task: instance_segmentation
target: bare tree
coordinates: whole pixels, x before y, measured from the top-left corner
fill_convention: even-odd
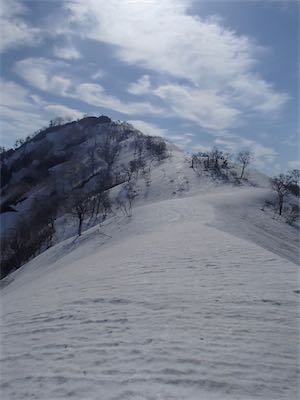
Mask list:
[[[166,144],[162,139],[158,137],[146,136],[145,141],[145,145],[148,152],[153,158],[159,161],[164,160],[167,156],[167,148]]]
[[[285,216],[286,221],[289,225],[293,225],[295,222],[299,220],[300,214],[300,208],[298,204],[291,204]]]
[[[271,179],[271,185],[272,189],[276,192],[278,201],[278,209],[279,215],[282,215],[283,206],[285,197],[289,194],[293,194],[293,191],[296,185],[298,188],[299,180],[299,170],[292,170],[285,174],[280,174],[276,176]]]
[[[201,163],[201,153],[197,152],[199,153],[193,153],[191,159],[191,167],[195,172],[197,168],[198,168]]]
[[[238,153],[237,158],[238,163],[241,164],[242,169],[241,171],[240,178],[238,179],[243,179],[244,174],[245,170],[250,163],[252,161],[253,157],[252,153],[249,151],[242,151]]]
[[[57,117],[55,118],[51,120],[50,119],[49,126],[49,127],[53,127],[60,126],[63,124],[64,124],[65,120],[64,122],[64,118],[60,117]]]
[[[96,152],[97,144],[96,139],[95,137],[93,145],[87,150],[87,153],[89,161],[89,165],[91,166],[92,174],[95,174],[96,160]]]
[[[90,208],[90,199],[80,192],[73,192],[73,198],[71,210],[72,215],[74,215],[78,220],[78,236],[81,236],[82,232],[82,226],[85,218]]]
[[[144,137],[138,136],[136,136],[133,143],[134,151],[134,155],[136,158],[136,155],[138,159],[141,159],[145,144],[144,143]]]
[[[56,183],[56,187],[57,191],[63,195],[63,196],[68,197],[71,190],[75,190],[77,188],[82,187],[87,175],[86,167],[84,163],[80,161],[71,160],[65,164],[65,168],[63,169],[62,174]]]
[[[94,201],[92,215],[94,215],[95,213],[96,218],[101,211],[102,218],[104,219],[111,210],[111,202],[108,191],[101,191],[96,194]]]
[[[102,144],[98,146],[98,152],[100,157],[106,162],[108,170],[109,170],[114,162],[120,151],[120,146],[116,139],[116,137],[110,134],[107,134],[105,139],[103,143]]]
[[[215,170],[219,170],[220,168],[220,163],[223,159],[223,152],[217,148],[215,147],[211,150],[210,157],[212,165],[211,167],[215,169]]]
[[[293,169],[289,171],[289,175],[290,175],[293,182],[293,183],[298,184],[299,184],[300,176],[300,170],[298,169]]]
[[[293,169],[288,172],[291,178],[291,183],[289,187],[290,193],[296,196],[297,197],[299,197],[300,191],[299,183],[300,175],[300,170],[298,169]]]
[[[229,164],[231,160],[232,156],[229,152],[225,152],[227,153],[223,153],[222,159],[222,163],[221,167],[224,168],[229,168]]]
[[[135,198],[137,195],[137,193],[135,189],[135,183],[131,182],[127,182],[122,188],[118,195],[117,200],[117,202],[124,215],[131,217],[132,215],[132,210],[133,202]]]
[[[52,238],[55,231],[54,226],[54,221],[56,213],[55,205],[46,201],[45,202],[43,197],[34,199],[32,206],[25,217],[20,218],[13,229],[12,228],[3,242],[2,240],[1,257],[1,278],[2,278],[14,270],[19,268],[28,261],[44,250],[52,245]]]
[[[231,153],[225,153],[216,147],[214,147],[211,151],[207,152],[200,152],[192,154],[192,160],[191,167],[194,171],[199,173],[200,167],[204,167],[205,171],[209,169],[219,174],[223,172],[220,170],[229,168],[229,162],[231,159]]]
[[[13,255],[13,259],[15,263],[15,269],[19,268],[28,260],[30,252],[28,248],[28,244],[31,243],[32,230],[29,229],[29,226],[26,220],[22,218],[19,221],[16,226],[12,231],[12,233],[10,236],[10,247],[12,251]],[[29,237],[25,235],[29,233]]]
[[[58,210],[57,204],[62,200],[57,195],[53,195],[50,200],[50,198],[44,195],[36,196],[33,201],[30,210],[29,217],[33,224],[41,247],[44,245],[48,248],[52,246],[53,237],[55,233],[55,221],[57,216]]]
[[[125,176],[126,181],[129,182],[133,180],[136,181],[138,178],[140,170],[142,170],[145,168],[146,164],[142,159],[133,159],[135,160],[131,160],[128,165],[123,164],[122,167],[121,174]]]

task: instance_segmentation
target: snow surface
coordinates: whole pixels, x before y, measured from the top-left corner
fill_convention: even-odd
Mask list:
[[[49,399],[160,400],[294,399],[299,398],[298,374],[299,298],[297,232],[285,224],[270,220],[258,206],[267,189],[245,188],[223,188],[185,192],[184,197],[162,199],[169,188],[160,173],[160,179],[156,180],[156,199],[138,203],[130,218],[118,214],[106,220],[104,224],[87,230],[81,238],[70,238],[45,252],[5,279],[2,290],[2,372],[1,399]],[[194,173],[188,178],[175,170],[184,186]]]

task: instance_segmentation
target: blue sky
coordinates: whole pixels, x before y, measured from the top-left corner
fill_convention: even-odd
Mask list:
[[[254,153],[256,166],[271,175],[292,168],[299,168],[298,102],[299,61],[298,56],[299,5],[298,1],[224,1],[170,0],[95,0],[33,1],[1,0],[1,142],[7,147],[12,146],[16,139],[32,133],[57,116],[78,118],[87,113],[94,115],[104,114],[116,119],[128,121],[145,133],[164,136],[190,152],[206,150],[215,145],[233,153],[247,148]]]

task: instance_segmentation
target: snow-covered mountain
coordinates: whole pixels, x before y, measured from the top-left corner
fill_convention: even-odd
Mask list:
[[[175,146],[161,138],[144,135],[127,122],[115,122],[105,116],[100,117],[86,117],[80,120],[61,125],[53,123],[15,149],[2,153],[1,178],[2,192],[1,201],[2,267],[2,277],[54,244],[59,242],[98,223],[103,219],[120,210],[127,214],[131,213],[132,205],[142,204],[208,189],[223,184],[241,184],[241,180],[237,178],[239,172],[229,160],[217,152],[214,159],[210,159],[210,168],[203,166],[208,162],[205,157],[193,161]],[[266,184],[267,178],[261,174],[255,173],[242,180],[244,185]],[[22,240],[26,234],[27,241]]]
[[[4,236],[36,203],[33,199],[55,199],[59,210],[55,217],[52,246],[2,280],[2,373],[2,399],[143,399],[147,400],[192,399],[297,399],[299,394],[298,379],[299,300],[300,288],[297,271],[299,262],[297,229],[276,218],[263,205],[271,197],[267,177],[252,171],[242,183],[237,181],[238,167],[232,164],[216,173],[206,168],[191,168],[191,157],[159,138],[147,138],[128,124],[96,119],[86,119],[47,131],[5,158],[7,170],[13,172],[4,189],[5,207],[13,207],[18,212],[4,212]],[[89,212],[84,215],[82,234],[77,236],[78,218],[70,212],[77,205],[72,202],[79,190],[91,198]],[[49,167],[47,175],[30,182],[26,189],[18,192],[18,184],[35,171],[42,173],[41,163],[54,156],[61,161]],[[98,201],[96,188],[107,194],[110,205],[106,211],[102,201],[97,213],[94,208]],[[35,160],[47,140],[50,152]],[[34,159],[24,167],[29,152]],[[24,155],[20,169],[13,166],[20,162],[20,154]],[[75,145],[65,146],[71,136]],[[13,204],[11,194],[20,196]],[[109,165],[110,177],[103,175]]]
[[[138,195],[137,188],[133,183],[139,176],[146,187],[150,185],[151,171],[154,165],[167,158],[172,145],[167,146],[162,138],[146,136],[127,123],[115,122],[104,116],[99,117],[88,117],[63,125],[51,126],[25,142],[15,150],[10,150],[2,154],[2,164],[1,229],[2,237],[6,239],[4,243],[4,271],[10,272],[14,266],[19,267],[26,261],[50,246],[75,233],[76,222],[69,218],[72,226],[66,229],[65,217],[75,213],[79,205],[87,209],[90,215],[88,227],[94,224],[117,207],[125,209],[127,200],[131,200]],[[27,244],[19,245],[24,234],[28,235]],[[86,228],[86,215],[85,211],[82,230]],[[14,248],[10,249],[10,243],[14,243]],[[128,199],[130,193],[132,199]],[[20,257],[14,257],[18,253]]]

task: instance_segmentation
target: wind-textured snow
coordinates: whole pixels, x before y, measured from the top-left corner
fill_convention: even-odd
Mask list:
[[[251,207],[263,193],[261,189],[234,189],[206,193],[191,193],[189,197],[159,200],[134,208],[132,217],[115,216],[107,220],[100,229],[95,227],[85,232],[80,239],[71,238],[50,249],[4,280],[5,286],[2,290],[2,399],[69,399],[137,400],[284,399],[289,400],[298,399],[299,282],[297,278],[297,250],[292,243],[284,247],[284,237],[278,237],[278,226],[271,223],[268,228],[274,231],[264,235],[265,214],[257,207]],[[281,235],[286,235],[295,242],[297,235],[287,225],[281,224]]]

